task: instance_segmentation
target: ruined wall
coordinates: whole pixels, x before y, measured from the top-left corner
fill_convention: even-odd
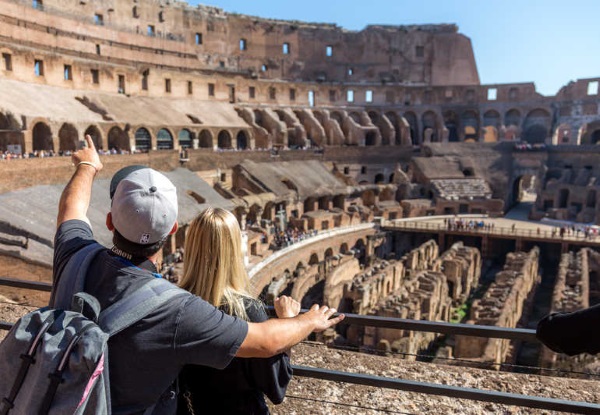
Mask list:
[[[568,312],[572,312],[589,307],[590,303],[590,274],[589,270],[591,249],[582,249],[576,253],[572,252],[566,253],[561,256],[561,260],[559,264],[557,277],[552,296],[550,313]],[[555,353],[546,347],[542,347],[540,355],[540,366],[546,368],[567,370],[584,372],[589,371],[587,367],[590,363],[594,363],[595,358],[584,354],[573,357],[569,357]]]
[[[473,247],[466,247],[461,241],[454,244],[437,259],[433,265],[432,270],[442,272],[446,277],[449,289],[448,294],[451,298],[455,306],[464,303],[467,299],[469,295],[479,284],[482,262],[480,253],[478,249]]]
[[[481,299],[473,301],[468,324],[487,325],[503,327],[516,327],[530,305],[540,278],[538,271],[539,263],[539,248],[536,247],[527,253],[523,252],[508,253],[503,270],[496,274],[495,279]],[[495,339],[464,336],[456,336],[456,342],[454,350],[454,357],[496,364],[505,362],[510,352],[510,341],[506,339]],[[500,366],[492,366],[496,369]]]
[[[433,241],[429,241],[403,256],[400,261],[381,261],[366,269],[355,277],[351,285],[347,285],[344,294],[345,303],[351,304],[354,313],[388,317],[435,321],[449,321],[453,304],[457,305],[465,301],[473,287],[478,284],[481,263],[480,254],[476,248],[465,247],[460,243],[455,244],[446,252],[440,256],[437,244]],[[439,336],[433,333],[416,332],[374,327],[351,327],[345,333],[346,341],[371,350],[392,351],[410,355],[426,348]]]

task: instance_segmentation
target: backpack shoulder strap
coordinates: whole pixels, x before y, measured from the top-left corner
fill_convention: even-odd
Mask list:
[[[101,250],[106,249],[101,245],[95,242],[85,246],[72,255],[65,266],[57,282],[53,288],[50,301],[50,307],[67,310],[70,309],[73,296],[75,293],[84,291],[85,280],[88,269],[92,260]]]
[[[107,333],[112,336],[142,319],[160,306],[164,304],[176,296],[190,293],[161,278],[154,278],[152,281],[146,284],[132,294],[111,305],[100,313],[99,322],[99,326]]]

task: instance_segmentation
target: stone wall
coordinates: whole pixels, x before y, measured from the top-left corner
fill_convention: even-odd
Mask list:
[[[481,299],[473,301],[468,324],[487,325],[502,327],[516,327],[527,310],[540,279],[538,271],[539,263],[539,248],[535,247],[529,252],[508,253],[503,270],[497,273],[492,283]],[[454,356],[480,362],[491,363],[492,367],[498,369],[498,364],[505,362],[511,350],[509,340],[503,339],[482,338],[469,336],[456,336],[456,342],[454,350]]]

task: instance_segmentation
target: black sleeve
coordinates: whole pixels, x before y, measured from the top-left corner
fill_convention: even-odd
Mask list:
[[[594,354],[600,352],[600,330],[597,329],[600,325],[600,304],[595,306],[574,312],[568,313],[553,313],[543,318],[538,324],[535,337],[552,350],[559,353],[563,353],[571,356],[582,353],[587,353]]]
[[[286,352],[269,358],[253,358],[247,359],[246,367],[248,380],[251,385],[265,394],[273,404],[279,404],[283,401],[287,387],[292,377],[292,370],[289,358]],[[247,307],[248,317],[253,322],[261,322],[267,320],[268,318],[262,304],[255,302]]]

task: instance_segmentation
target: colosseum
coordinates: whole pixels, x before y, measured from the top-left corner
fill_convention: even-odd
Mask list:
[[[600,116],[599,77],[568,82],[554,97],[537,93],[534,83],[481,84],[471,40],[453,24],[403,25],[371,25],[354,32],[335,25],[270,19],[227,12],[219,8],[169,0],[0,0],[0,264],[6,278],[50,284],[58,199],[73,170],[69,157],[87,133],[92,137],[105,167],[96,181],[88,215],[100,243],[111,245],[111,234],[103,224],[109,208],[108,188],[111,175],[125,165],[145,164],[163,172],[178,186],[180,228],[162,250],[163,269],[176,280],[187,223],[209,205],[232,210],[244,231],[246,262],[255,294],[268,303],[279,294],[291,295],[307,307],[318,301],[346,313],[379,317],[535,329],[536,322],[548,312],[577,310],[600,302]],[[591,380],[600,375],[599,362],[593,355],[569,359],[541,346],[508,340],[344,324],[310,340],[328,344],[318,354],[356,350],[386,361],[400,357],[406,366],[425,360],[458,372],[484,367],[490,379],[511,367],[520,366],[587,374]],[[0,283],[0,322],[13,322],[30,308],[45,305],[49,294]],[[313,353],[306,345],[298,361]],[[281,413],[303,410],[290,406]],[[587,400],[600,401],[599,393]]]

